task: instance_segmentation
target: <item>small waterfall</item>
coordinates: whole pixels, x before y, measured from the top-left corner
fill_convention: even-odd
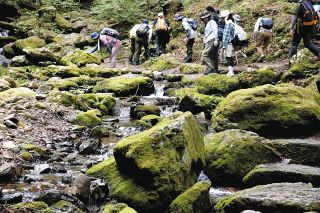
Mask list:
[[[10,62],[11,61],[7,59],[3,54],[3,49],[4,48],[0,47],[0,66],[5,66],[6,68],[9,64]],[[9,34],[9,30],[7,30],[0,28],[0,37],[7,37]]]
[[[130,120],[130,106],[126,100],[122,100],[118,98],[116,100],[115,114],[118,118],[121,121],[125,121]]]
[[[155,93],[150,96],[154,97],[164,97],[164,92],[165,84],[155,84]]]

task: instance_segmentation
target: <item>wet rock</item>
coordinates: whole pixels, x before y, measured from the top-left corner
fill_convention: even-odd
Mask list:
[[[0,182],[17,181],[21,177],[22,173],[22,169],[21,165],[18,165],[14,163],[2,163],[4,164],[0,165]]]
[[[46,191],[41,193],[39,196],[40,197],[35,198],[36,201],[42,201],[48,204],[49,205],[51,205],[59,201],[60,199],[61,201],[61,196],[62,196],[61,192],[52,190],[48,191]]]
[[[140,119],[143,121],[151,125],[152,126],[154,126],[161,121],[161,117],[157,115],[148,115],[144,116]]]
[[[22,54],[24,53],[24,49],[31,49],[40,48],[46,45],[46,44],[44,40],[39,38],[40,37],[33,36],[23,39],[17,40],[12,47],[12,48],[16,54]]]
[[[148,60],[143,66],[153,71],[160,71],[168,70],[176,68],[180,65],[180,63],[174,55],[170,54],[164,54],[159,57]]]
[[[208,212],[212,212],[212,207],[210,203],[209,194],[209,189],[211,184],[206,182],[201,181],[195,184],[177,197],[170,205],[169,210],[170,208],[170,212],[184,213],[188,213],[192,212],[197,213]]]
[[[320,188],[313,188],[311,185],[303,183],[276,183],[273,184],[258,186],[238,192],[231,196],[224,199],[218,203],[215,207],[216,212],[237,212],[250,209],[252,210],[264,212],[272,212],[276,211],[287,212],[295,212],[316,211],[316,212],[320,210]]]
[[[73,179],[72,175],[68,174],[67,174],[63,176],[62,175],[62,179],[61,182],[65,184],[71,184]]]
[[[50,206],[51,212],[56,213],[60,212],[71,213],[75,213],[73,212],[80,213],[85,213],[75,205],[72,203],[68,201],[64,200],[61,200],[56,203]]]
[[[143,116],[150,115],[155,115],[160,116],[160,108],[158,106],[152,105],[139,105],[132,107],[130,111],[130,115],[132,118],[139,119],[143,117]]]
[[[239,76],[239,83],[241,88],[245,88],[254,87],[266,84],[271,84],[277,82],[278,78],[277,72],[272,69],[268,68],[264,69],[261,69],[249,72],[248,71],[242,72]]]
[[[75,123],[81,126],[94,127],[100,125],[102,122],[101,118],[100,118],[102,115],[100,111],[96,109],[94,110],[90,110],[86,112],[83,112],[77,115],[75,121]]]
[[[5,194],[1,197],[0,198],[0,204],[10,204],[22,202],[23,196],[23,194],[19,192],[11,194]]]
[[[110,203],[112,204],[107,204],[104,208],[102,213],[136,213],[138,212],[133,209],[129,207],[128,206],[127,204],[123,203]]]
[[[9,209],[16,213],[34,212],[50,212],[50,210],[47,204],[43,202],[40,201],[38,202],[20,203],[12,205],[8,208],[11,208]]]
[[[34,166],[34,170],[33,170],[32,174],[36,175],[49,173],[51,172],[51,168],[49,164],[38,164]]]
[[[109,194],[108,184],[107,186],[107,184],[100,181],[101,180],[91,181],[91,191],[90,198],[93,202],[94,203],[101,203],[105,201]]]
[[[289,182],[298,182],[311,183],[313,186],[318,187],[320,186],[320,168],[319,168],[294,164],[278,163],[276,164],[262,164],[257,166],[246,175],[243,180],[248,186],[263,185],[272,183]]]
[[[69,53],[65,56],[61,58],[61,62],[62,64],[67,66],[72,65],[72,63],[77,65],[78,67],[82,67],[88,64],[101,64],[101,59],[97,58],[97,57],[82,50],[77,49]]]
[[[269,85],[259,86],[254,88],[235,91],[229,95],[222,101],[218,105],[214,111],[212,119],[213,127],[218,131],[235,128],[254,131],[261,135],[283,136],[304,135],[312,133],[320,129],[320,106],[319,104],[320,96],[318,92],[312,91],[296,86],[288,84],[275,85],[277,86]]]
[[[84,154],[86,155],[91,154],[95,154],[99,153],[101,148],[101,144],[99,140],[93,139],[87,139],[87,140],[81,143],[78,149],[80,154]]]
[[[280,155],[273,149],[266,144],[264,138],[260,137],[254,133],[241,130],[228,130],[206,138],[205,148],[206,156],[206,165],[204,171],[213,183],[222,185],[226,184],[230,186],[238,186],[243,184],[242,180],[245,175],[256,166],[260,164],[276,162],[281,160]]]
[[[88,177],[84,174],[77,174],[74,178],[72,185],[73,188],[75,188],[75,196],[79,198],[82,201],[86,203],[89,201],[90,192],[90,188],[91,182],[89,177]]]
[[[110,92],[115,94],[116,96],[125,97],[133,95],[149,95],[153,93],[154,91],[154,85],[152,79],[135,75],[122,75],[124,76],[115,77],[103,80],[103,81],[98,82],[96,86],[93,89],[94,92]]]
[[[22,56],[16,56],[11,59],[11,61],[10,66],[17,67],[30,65],[31,64],[30,62],[25,55],[20,55]]]
[[[91,132],[91,136],[94,137],[98,138],[107,137],[110,135],[110,129],[107,127],[94,127]]]
[[[193,114],[197,114],[203,111],[206,115],[206,117],[210,118],[212,112],[218,104],[223,99],[222,97],[218,97],[200,94],[198,93],[189,93],[184,96],[179,102],[179,110],[182,111],[189,111],[193,113]]]

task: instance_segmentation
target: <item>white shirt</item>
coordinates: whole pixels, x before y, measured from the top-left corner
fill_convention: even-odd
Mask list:
[[[189,23],[187,18],[183,18],[182,20],[182,24],[185,30],[185,31],[189,31],[190,33],[188,35],[188,39],[193,39],[197,37],[197,33],[196,31],[192,29],[191,25]]]
[[[206,25],[204,35],[205,33],[204,37],[204,41],[206,44],[209,40],[210,41],[214,39],[218,39],[218,27],[217,23],[213,20],[210,20]]]
[[[135,24],[133,28],[132,26],[132,28],[129,32],[129,38],[134,39],[140,39],[138,38],[136,33],[139,28],[142,24],[136,24],[136,26]],[[152,38],[152,25],[149,25],[148,36],[148,42],[149,44]]]
[[[266,29],[261,26],[263,24],[261,23],[263,18],[261,17],[260,17],[255,24],[254,30],[254,34],[256,32],[262,31],[260,30],[272,32],[272,30],[270,29]]]
[[[235,23],[235,35],[237,35],[240,41],[246,40],[247,36],[247,34],[242,27]]]

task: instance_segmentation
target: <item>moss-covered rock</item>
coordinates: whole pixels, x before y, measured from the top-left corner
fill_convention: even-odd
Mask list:
[[[76,206],[70,202],[63,200],[61,200],[57,202],[50,206],[51,211],[54,212],[67,212],[80,213],[84,213],[83,211]]]
[[[223,98],[221,97],[206,95],[201,94],[197,93],[189,93],[184,96],[179,102],[179,110],[184,111],[189,111],[193,113],[193,114],[197,114],[201,112],[205,113],[207,117],[210,117],[212,112],[218,104]]]
[[[197,74],[204,73],[205,69],[206,68],[202,65],[196,64],[183,64],[180,68],[180,72],[184,74]]]
[[[313,188],[310,184],[300,183],[277,183],[271,184],[258,186],[238,192],[233,195],[222,200],[215,206],[216,213],[225,213],[240,212],[248,209],[263,212],[273,212],[277,211],[286,212],[299,212],[320,211],[320,188]]]
[[[65,47],[69,46],[70,47],[84,48],[86,46],[95,45],[96,43],[96,41],[92,39],[91,39],[90,35],[86,35],[78,33],[71,33],[69,34],[59,34],[53,39],[56,44],[61,47],[61,46]]]
[[[75,65],[63,66],[51,65],[45,68],[47,70],[55,76],[58,76],[63,78],[74,77],[78,77],[80,74],[80,70]]]
[[[320,127],[320,95],[316,92],[288,84],[275,85],[277,86],[267,85],[261,86],[249,89],[239,90],[232,93],[219,103],[214,112],[212,118],[213,126],[216,130],[220,131],[233,128],[249,130],[256,132],[262,135],[286,135],[302,135],[317,131]]]
[[[153,105],[138,105],[132,108],[130,114],[132,118],[139,119],[143,117],[143,116],[150,115],[155,115],[160,116],[160,107]]]
[[[10,206],[9,209],[14,212],[17,213],[27,213],[25,212],[32,213],[36,213],[40,212],[47,213],[51,213],[51,211],[47,204],[43,202],[39,201],[38,202],[20,203],[13,205]]]
[[[57,12],[56,8],[53,6],[47,6],[40,8],[38,11],[39,16],[41,20],[41,21],[46,23],[53,22],[56,16],[56,12]]]
[[[116,101],[114,97],[108,94],[102,93],[93,93],[91,94],[82,94],[78,99],[78,105],[79,105],[81,109],[86,110],[93,108],[94,109],[99,109],[103,115],[106,115],[111,113],[114,108],[116,104]]]
[[[243,177],[258,164],[269,163],[279,161],[280,157],[278,153],[264,142],[265,139],[251,132],[247,132],[242,130],[228,130],[216,134],[211,137],[206,138],[205,148],[206,158],[206,165],[204,171],[212,181],[216,184],[241,186]]]
[[[21,87],[17,87],[19,88],[11,88],[2,92],[0,92],[0,103],[4,103],[10,101],[17,101],[22,99],[29,100],[35,100],[36,94],[36,93],[31,90],[27,88]]]
[[[29,49],[40,48],[46,45],[46,44],[45,40],[41,39],[40,38],[35,36],[33,36],[23,39],[17,40],[12,47],[16,54],[22,54],[24,49]]]
[[[146,131],[124,139],[118,142],[114,149],[114,154],[118,168],[121,172],[135,179],[142,186],[156,190],[160,197],[159,203],[153,208],[162,208],[170,203],[174,197],[194,184],[197,177],[204,164],[204,149],[202,134],[196,123],[195,119],[191,113],[189,112],[183,114],[179,113],[174,114],[169,118],[167,118],[152,128]]]
[[[164,54],[159,57],[150,59],[150,60],[145,63],[144,66],[145,67],[153,71],[161,71],[168,70],[176,68],[180,65],[180,63],[176,58],[176,57],[171,54]]]
[[[29,152],[39,154],[37,155],[42,156],[46,154],[47,150],[43,147],[37,145],[31,144],[26,144],[23,146],[23,150]]]
[[[26,151],[22,151],[20,155],[22,159],[24,159],[26,161],[32,161],[33,159],[33,158],[32,154]]]
[[[307,78],[313,75],[315,75],[319,73],[319,70],[320,62],[316,63],[312,63],[308,60],[310,59],[306,59],[304,60],[303,60],[294,64],[282,77],[282,81],[287,82],[299,79]]]
[[[249,72],[245,71],[240,74],[238,78],[239,79],[239,83],[241,88],[245,88],[254,87],[266,84],[270,84],[274,83],[278,80],[278,76],[276,72],[272,69],[267,68],[265,69],[261,69]]]
[[[18,39],[16,37],[10,36],[2,36],[4,37],[0,37],[0,47],[2,47],[12,42],[14,42]]]
[[[73,31],[72,30],[72,26],[71,22],[67,20],[62,16],[59,14],[57,14],[55,18],[55,21],[59,29],[63,30],[67,32]]]
[[[61,56],[58,54],[53,53],[51,50],[45,47],[41,47],[43,48],[27,48],[23,49],[24,54],[26,55],[27,59],[34,63],[45,62],[50,62],[59,63]]]
[[[151,125],[152,126],[153,126],[160,122],[161,121],[161,117],[157,115],[145,115],[147,116],[143,116],[140,120],[141,120]]]
[[[124,75],[122,76],[106,79],[97,83],[93,90],[95,92],[111,92],[118,96],[142,95],[149,95],[153,93],[154,91],[154,85],[152,79],[135,75]]]
[[[113,204],[109,204],[105,206],[102,213],[138,213],[135,210],[127,206],[127,204],[121,203],[111,203]]]
[[[53,103],[58,103],[63,105],[67,107],[74,106],[76,105],[77,101],[77,96],[74,94],[70,92],[64,91],[54,90],[50,92],[48,96],[48,100]]]
[[[86,65],[87,64],[101,64],[101,59],[97,58],[97,57],[82,50],[77,49],[69,53],[65,56],[61,58],[61,62],[62,64],[67,66],[70,65],[75,64],[79,67],[82,67]]]
[[[76,121],[75,119],[76,124],[80,125],[81,126],[94,127],[100,125],[102,122],[101,118],[100,118],[102,114],[101,113],[98,109],[93,109],[95,110],[89,110],[86,112],[81,113],[76,116]]]
[[[108,78],[116,76],[120,73],[120,70],[107,68],[103,68],[96,66],[87,66],[80,69],[80,74],[82,75],[86,75],[92,77],[99,77]]]
[[[233,91],[238,89],[239,87],[239,83],[237,79],[238,78],[230,77],[225,75],[215,74],[209,74],[211,75],[203,76],[199,77],[191,81],[190,83],[198,87],[198,91],[203,94],[210,95],[226,95]]]
[[[62,91],[66,91],[76,88],[78,88],[78,84],[77,84],[74,82],[68,79],[63,79],[56,77],[52,77],[54,78],[50,78],[47,82],[48,85],[52,85],[55,89]]]
[[[87,170],[87,174],[95,177],[104,179],[108,183],[109,193],[111,197],[116,199],[122,202],[124,202],[142,211],[150,212],[152,210],[156,210],[153,212],[162,212],[156,207],[163,203],[159,200],[159,196],[156,191],[150,190],[143,187],[139,185],[132,179],[120,173],[114,158],[112,157],[94,166]]]
[[[175,213],[201,213],[208,212],[206,213],[212,212],[212,207],[210,203],[209,194],[209,189],[211,185],[212,184],[202,181],[197,183],[178,196],[170,205],[170,212]]]
[[[3,52],[4,56],[8,57],[6,58],[11,58],[15,56],[16,54],[14,50],[13,49],[14,43],[10,43],[4,46],[3,47]]]

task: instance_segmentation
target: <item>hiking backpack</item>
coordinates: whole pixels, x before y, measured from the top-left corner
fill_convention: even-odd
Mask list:
[[[119,38],[119,34],[120,35],[118,31],[114,29],[110,28],[103,28],[101,32],[101,35],[108,35],[114,38]]]
[[[149,29],[149,26],[146,24],[141,24],[139,28],[138,28],[136,32],[137,36],[138,37],[140,38],[147,37]]]
[[[263,27],[265,29],[269,30],[273,28],[273,20],[270,18],[262,18],[261,21],[261,27]]]
[[[168,26],[165,19],[163,18],[158,18],[157,22],[156,23],[156,30],[165,31],[169,30],[168,29]]]
[[[311,2],[307,1],[308,0],[303,0],[301,3],[302,7],[303,5],[303,10],[302,25],[305,26],[315,26],[318,22],[319,21],[318,18],[317,13],[316,13],[314,8]]]
[[[190,19],[187,19],[187,21],[191,27],[194,31],[197,30],[197,29],[199,25],[197,21],[192,18],[188,18]]]

